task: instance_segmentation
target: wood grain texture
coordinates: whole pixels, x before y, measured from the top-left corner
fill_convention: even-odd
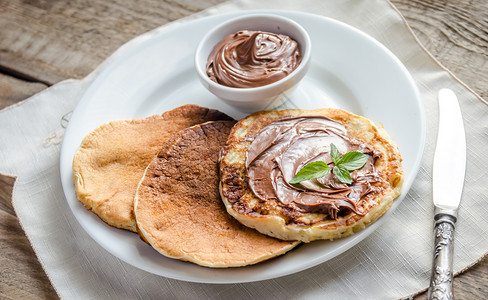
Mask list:
[[[33,251],[28,240],[24,234],[22,229],[16,217],[4,211],[0,210],[0,219],[2,224],[0,227],[0,266],[0,299],[56,299],[57,295],[46,276]]]
[[[43,90],[49,86],[45,84],[38,82],[32,82],[20,79],[8,75],[0,74],[0,110],[8,106],[19,102]]]
[[[483,98],[488,101],[488,1],[484,0],[455,1],[437,0],[422,1],[418,0],[392,0],[393,4],[397,7],[421,42],[442,64]]]
[[[56,299],[57,295],[50,283],[35,254],[16,217],[11,201],[11,192],[16,178],[0,174],[0,299]]]
[[[224,0],[168,0],[114,1],[98,0],[84,1],[80,0],[66,1],[42,0],[0,0],[0,108],[16,103],[59,81],[69,78],[82,78],[125,42],[143,33],[166,23],[189,15],[219,3]],[[488,98],[488,21],[488,0],[391,0],[404,16],[419,39],[440,62],[482,97]],[[14,179],[0,174],[0,299],[53,299],[57,297],[20,226],[11,205],[11,192]],[[486,258],[465,272],[455,277],[454,284],[456,299],[485,299],[488,294],[488,259]],[[426,299],[426,293],[415,296],[415,299]]]
[[[80,0],[62,1],[9,0],[0,2],[0,62],[3,67],[48,84],[53,84],[67,78],[81,78],[88,74],[107,57],[119,47],[130,39],[159,26],[194,13],[224,1],[218,0],[193,1],[189,0],[167,1],[148,0],[144,1],[128,1],[120,0],[110,1],[100,0],[86,1]]]

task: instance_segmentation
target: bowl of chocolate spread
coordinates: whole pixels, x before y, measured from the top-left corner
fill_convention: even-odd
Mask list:
[[[195,55],[195,66],[201,82],[209,91],[227,103],[241,110],[249,112],[266,109],[272,109],[286,101],[288,96],[305,75],[309,67],[311,52],[311,45],[310,38],[304,28],[294,21],[281,16],[270,14],[251,14],[227,21],[214,28],[203,37],[197,48]]]

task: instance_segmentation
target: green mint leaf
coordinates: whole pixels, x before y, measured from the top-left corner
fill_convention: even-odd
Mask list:
[[[343,155],[336,165],[339,165],[349,171],[353,171],[359,169],[360,169],[364,166],[368,159],[368,155],[355,151],[351,152],[349,152]]]
[[[333,169],[334,174],[341,183],[348,184],[352,184],[352,180],[350,172],[356,170],[360,169],[364,166],[368,159],[368,155],[357,151],[348,152],[342,156],[335,145],[331,142],[330,149],[331,160],[335,165]],[[304,181],[322,177],[326,175],[330,172],[330,168],[324,161],[317,161],[305,165],[295,176],[289,183],[294,184]]]
[[[330,168],[325,162],[321,161],[315,161],[317,162],[313,162],[306,165],[291,179],[289,183],[291,184],[295,184],[304,181],[322,177],[328,174],[330,170]]]
[[[349,171],[345,168],[340,165],[336,165],[335,167],[334,165],[333,171],[335,175],[339,181],[345,184],[351,184],[352,182],[352,180]]]
[[[331,158],[335,165],[338,165],[341,158],[341,156],[336,146],[332,143],[330,144],[331,150]]]

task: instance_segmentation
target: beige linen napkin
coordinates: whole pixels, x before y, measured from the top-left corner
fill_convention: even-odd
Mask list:
[[[91,239],[75,220],[65,200],[59,177],[59,154],[63,133],[71,112],[87,87],[99,71],[136,44],[152,36],[154,32],[147,33],[123,46],[93,73],[83,80],[68,80],[54,86],[16,106],[0,111],[0,173],[18,176],[13,193],[13,204],[20,221],[40,261],[59,295],[67,299],[199,299],[203,298],[246,299],[252,298],[309,299],[386,299],[406,297],[428,286],[431,265],[433,237],[432,230],[431,172],[438,117],[436,94],[440,88],[448,87],[454,90],[459,97],[467,131],[468,159],[466,181],[455,240],[454,269],[458,271],[470,266],[488,251],[488,215],[486,185],[483,179],[487,176],[488,160],[483,154],[488,145],[486,135],[488,107],[478,97],[446,71],[419,45],[398,13],[387,1],[379,0],[358,1],[282,1],[243,0],[230,2],[208,10],[196,17],[241,9],[268,8],[299,10],[327,16],[351,25],[374,37],[392,51],[410,71],[419,88],[427,116],[427,143],[421,169],[409,193],[396,211],[370,236],[348,251],[329,261],[307,270],[280,278],[255,283],[215,285],[184,282],[157,276],[135,268],[109,254]],[[155,30],[162,31],[189,20],[185,19]]]

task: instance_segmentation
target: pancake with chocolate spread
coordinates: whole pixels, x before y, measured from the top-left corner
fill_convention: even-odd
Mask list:
[[[133,201],[137,186],[147,166],[170,137],[181,130],[197,124],[213,120],[230,120],[230,117],[218,111],[195,105],[184,105],[162,114],[134,120],[118,120],[101,125],[85,137],[74,157],[73,164],[73,179],[78,199],[90,210],[99,216],[103,221],[112,226],[136,232],[136,226],[133,214]]]
[[[168,257],[191,262],[204,266],[217,268],[242,266],[256,263],[282,254],[296,246],[299,242],[282,241],[259,233],[255,230],[242,225],[227,213],[219,195],[218,159],[220,149],[225,143],[234,121],[216,121],[202,124],[181,131],[165,144],[157,156],[148,166],[138,188],[134,203],[134,208],[138,230],[142,238],[160,253]]]
[[[256,229],[262,233],[285,240],[297,240],[308,242],[319,239],[335,239],[351,235],[361,230],[384,214],[400,194],[404,176],[401,164],[401,157],[397,147],[383,128],[363,117],[338,109],[297,110],[290,110],[258,112],[243,119],[235,125],[222,152],[220,166],[221,181],[220,186],[222,199],[228,212],[243,224]],[[304,168],[311,173],[319,171],[310,167],[318,164],[328,171],[315,178],[310,178],[297,182],[291,180]],[[349,160],[360,155],[364,159],[360,164]]]

